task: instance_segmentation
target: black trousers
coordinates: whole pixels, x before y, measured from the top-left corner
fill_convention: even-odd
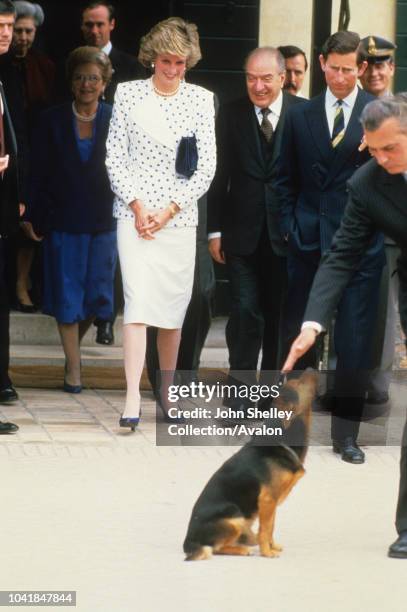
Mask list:
[[[257,367],[260,350],[262,350],[261,372],[280,370],[282,363],[282,316],[286,295],[286,259],[276,255],[272,248],[265,228],[254,252],[244,256],[226,252],[226,261],[230,283],[231,301],[231,312],[226,328],[226,339],[229,353],[230,371],[230,378],[236,378],[250,384],[255,384]],[[260,382],[268,383],[265,379]],[[247,374],[238,374],[239,371]]]
[[[95,326],[103,325],[108,322],[112,323],[113,326],[119,312],[123,310],[124,303],[122,279],[119,260],[117,257],[116,269],[115,271],[114,284],[114,294],[113,315],[111,319],[107,320],[96,318],[94,322]]]
[[[0,237],[0,390],[1,390],[11,385],[11,381],[8,375],[9,365],[9,347],[10,343],[9,328],[9,303],[5,267],[5,245],[4,240]]]
[[[193,289],[191,299],[185,317],[182,329],[180,345],[177,362],[177,370],[196,376],[199,367],[200,357],[211,323],[211,301],[215,286],[215,278],[212,260],[208,250],[207,239],[197,241],[197,245]],[[156,342],[157,334],[157,329],[150,326],[147,330],[147,340],[146,361],[149,380],[155,392],[157,391],[157,372],[159,368],[159,362]]]
[[[396,515],[396,528],[398,533],[407,530],[407,420],[404,427],[401,447],[400,470],[400,475],[399,492]]]
[[[346,288],[338,305],[334,331],[334,341],[337,360],[334,388],[334,397],[331,432],[332,439],[341,440],[349,436],[357,439],[364,403],[364,397],[367,386],[369,369],[371,365],[371,347],[372,331],[376,317],[382,268],[381,261],[378,255],[377,266],[362,266],[355,274]],[[299,252],[294,247],[289,253],[287,261],[288,267],[288,294],[284,325],[285,343],[288,347],[300,331],[310,290],[320,261],[319,251]],[[314,347],[296,363],[296,369],[300,370],[309,367],[316,367],[317,352]]]

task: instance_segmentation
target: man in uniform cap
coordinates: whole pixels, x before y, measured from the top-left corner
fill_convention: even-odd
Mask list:
[[[394,74],[394,60],[393,58],[396,47],[393,43],[383,38],[376,36],[367,36],[361,40],[359,51],[359,63],[366,60],[369,64],[360,79],[363,89],[376,96],[391,95],[390,86],[392,78]]]

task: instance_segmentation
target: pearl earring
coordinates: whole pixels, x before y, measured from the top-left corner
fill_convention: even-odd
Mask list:
[[[154,69],[155,68],[155,64],[153,61],[151,64],[151,68]]]

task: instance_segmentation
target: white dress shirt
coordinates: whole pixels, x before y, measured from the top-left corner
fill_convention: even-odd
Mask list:
[[[108,57],[112,49],[112,45],[111,41],[107,41],[109,42],[101,49]]]
[[[274,131],[276,130],[279,118],[280,118],[283,100],[283,95],[281,91],[280,91],[276,99],[268,107],[271,113],[268,115],[268,119],[272,125]],[[259,106],[254,105],[256,116],[260,126],[263,120],[262,108],[258,107]]]

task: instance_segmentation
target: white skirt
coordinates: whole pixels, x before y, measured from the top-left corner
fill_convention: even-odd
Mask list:
[[[119,219],[117,226],[118,249],[122,276],[125,302],[124,311],[124,324],[139,323],[169,329],[181,328],[192,292],[195,262],[196,242],[196,227],[165,227],[154,234],[155,240],[146,240],[139,237],[132,219]]]

